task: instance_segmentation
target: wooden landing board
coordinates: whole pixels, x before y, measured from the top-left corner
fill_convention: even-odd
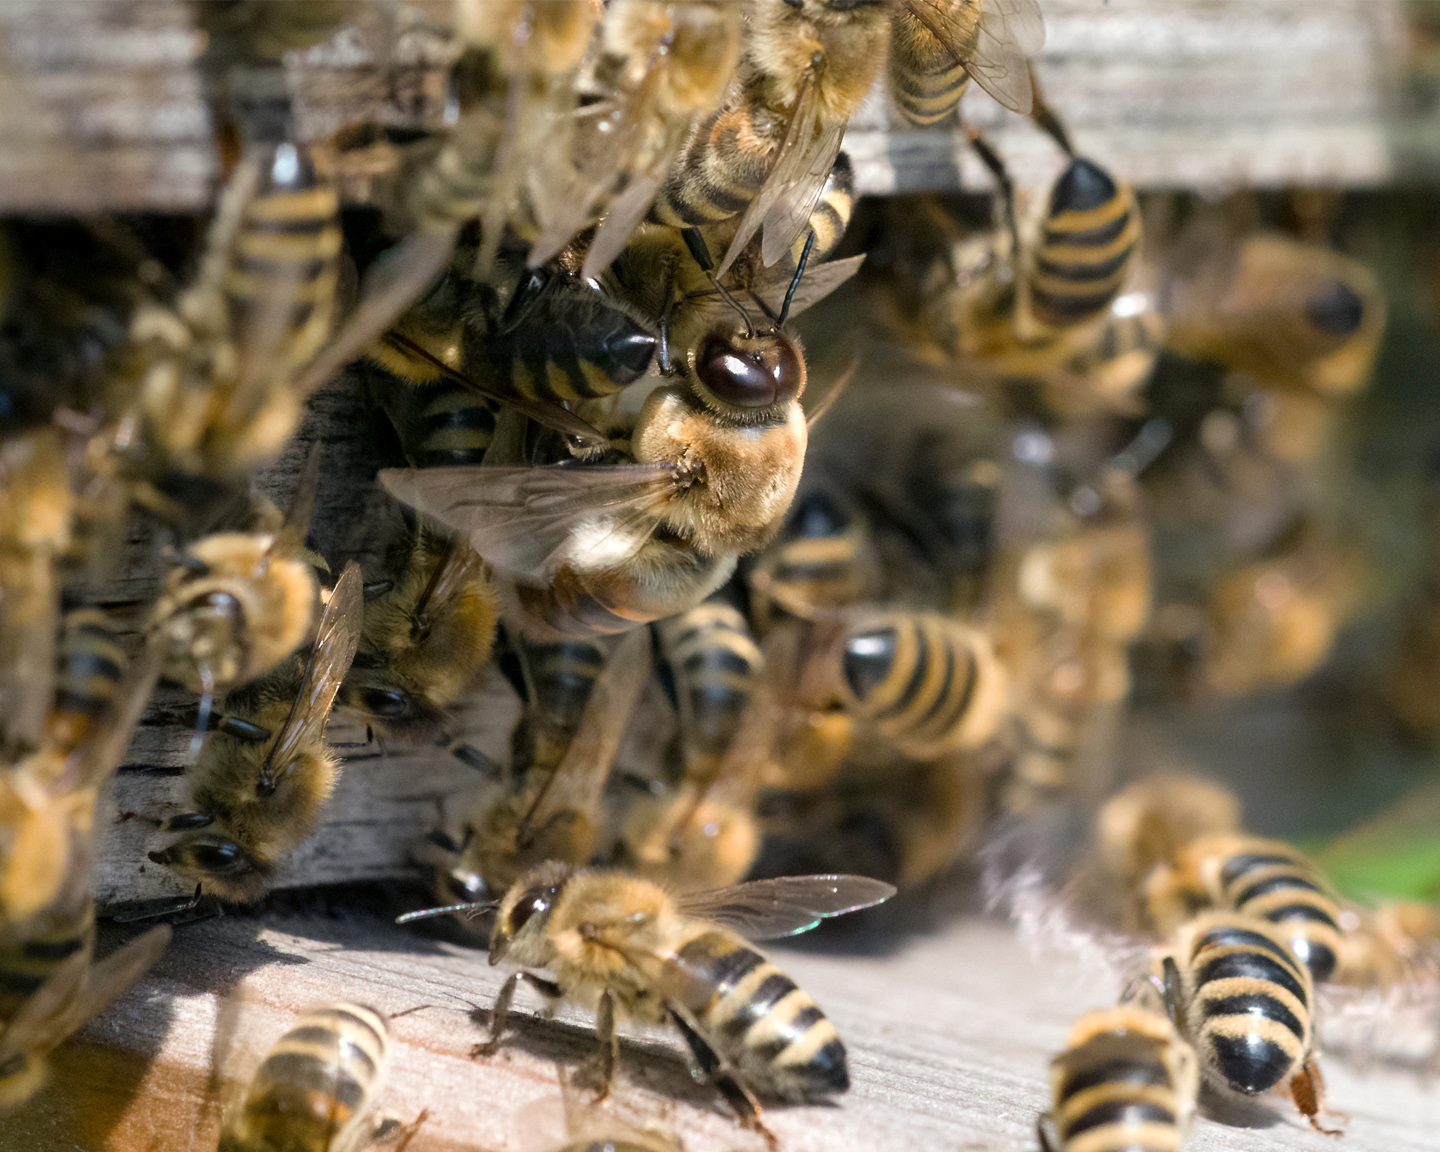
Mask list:
[[[537,1113],[554,1115],[558,1065],[570,1070],[592,1050],[585,1014],[566,1008],[550,1023],[531,1016],[536,1004],[522,993],[510,1040],[496,1057],[472,1062],[467,1053],[488,1027],[486,1012],[506,969],[489,967],[482,952],[435,941],[367,915],[343,920],[272,915],[259,919],[232,917],[179,928],[170,951],[150,976],[58,1055],[52,1085],[22,1111],[0,1121],[0,1146],[36,1152],[186,1152],[213,1149],[218,1117],[206,1093],[217,1014],[238,1020],[235,1041],[221,1062],[228,1077],[242,1075],[306,1004],[350,998],[392,1014],[427,1006],[393,1021],[394,1057],[380,1106],[404,1119],[431,1110],[410,1152],[546,1152],[557,1143],[536,1143]],[[773,1108],[767,1116],[785,1152],[994,1152],[1036,1149],[1035,1120],[1047,1103],[1047,1063],[1080,1012],[1113,1002],[1118,985],[1074,954],[1032,958],[1005,924],[965,917],[882,935],[859,934],[771,950],[775,959],[831,1015],[848,1047],[853,1089],[834,1107]],[[1351,1152],[1434,1152],[1439,1095],[1412,1074],[1377,1065],[1363,1075],[1332,1060],[1324,1065],[1335,1109],[1350,1114],[1343,1145],[1309,1131],[1283,1102],[1274,1113],[1255,1111],[1241,1128],[1202,1118],[1188,1147],[1195,1152],[1294,1152],[1335,1147]],[[710,1089],[691,1080],[673,1038],[657,1033],[624,1042],[614,1105],[626,1118],[676,1128],[690,1152],[760,1152],[761,1142],[736,1126]]]

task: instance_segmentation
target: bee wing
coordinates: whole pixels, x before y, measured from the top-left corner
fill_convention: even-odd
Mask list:
[[[557,770],[522,822],[522,828],[542,828],[556,815],[567,812],[596,813],[609,771],[652,668],[651,638],[647,627],[633,629],[621,638],[594,683],[578,727]]]
[[[415,618],[422,617],[432,603],[444,604],[461,588],[484,575],[484,561],[463,541],[455,540],[450,550],[433,572],[430,580],[414,610]]]
[[[653,202],[668,172],[677,147],[669,147],[649,168],[632,176],[624,189],[610,201],[608,208],[587,250],[581,276],[589,278],[600,275],[622,252],[635,228],[639,225]]]
[[[791,300],[789,312],[790,317],[799,315],[831,294],[858,272],[866,257],[863,253],[854,257],[829,262],[807,269]],[[704,315],[724,316],[732,314],[732,306],[725,302],[716,291],[710,290],[692,297],[695,308]]]
[[[278,736],[267,755],[261,774],[268,777],[271,765],[289,766],[301,747],[322,735],[335,696],[354,658],[359,642],[363,617],[363,580],[359,564],[352,560],[348,563],[331,593],[317,629],[316,636],[295,701]]]
[[[491,565],[523,582],[544,587],[563,563],[582,544],[592,553],[603,548],[606,566],[623,564],[647,539],[655,517],[673,490],[675,469],[664,465],[629,465],[607,466],[561,464],[537,467],[462,467],[381,470],[379,483],[395,497],[470,538],[472,548]]]
[[[719,279],[728,269],[763,223],[762,260],[768,266],[774,264],[800,235],[814,209],[837,156],[845,127],[844,122],[821,128],[819,121],[819,91],[811,76],[807,75],[798,95],[772,170],[742,217],[733,240],[715,274]]]
[[[68,1005],[65,1016],[65,1035],[71,1034],[99,1013],[153,967],[168,946],[172,933],[170,925],[159,925],[130,941],[97,963],[91,965],[78,996]]]
[[[299,477],[291,504],[270,548],[271,553],[281,556],[296,556],[302,553],[314,510],[319,486],[321,445],[317,440],[312,446]]]
[[[883,903],[897,892],[893,885],[866,877],[847,875],[810,875],[754,881],[679,896],[676,901],[683,915],[720,922],[751,939],[772,939],[800,934],[816,927],[822,920]]]
[[[107,708],[104,720],[73,758],[75,787],[98,789],[120,763],[160,674],[163,657],[161,645],[149,639],[128,665]]]
[[[967,69],[981,87],[1003,106],[1020,114],[1029,114],[1033,106],[1033,88],[1028,58],[1043,46],[1044,38],[1043,18],[1037,0],[983,0],[974,47],[966,63]]]

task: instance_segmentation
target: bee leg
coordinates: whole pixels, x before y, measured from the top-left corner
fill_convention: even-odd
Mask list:
[[[1045,1121],[1050,1118],[1048,1113],[1043,1113],[1037,1117],[1036,1124],[1037,1137],[1042,1152],[1054,1152],[1054,1145],[1051,1140]]]
[[[549,1001],[554,1002],[563,996],[562,990],[558,984],[525,971],[517,971],[506,980],[491,1011],[491,1035],[485,1042],[473,1046],[470,1054],[472,1058],[491,1055],[498,1049],[509,1009],[516,989],[521,980],[525,980]]]
[[[1162,1000],[1168,1016],[1177,1029],[1181,1028],[1183,1016],[1182,1006],[1183,1002],[1183,987],[1177,963],[1172,956],[1166,956],[1163,961],[1163,980],[1161,984]]]
[[[762,1123],[760,1105],[751,1091],[733,1075],[726,1064],[699,1032],[685,1014],[672,1006],[669,1010],[670,1018],[675,1022],[700,1069],[736,1112],[742,1124],[759,1132],[772,1150],[779,1148],[774,1134]]]
[[[1334,1136],[1343,1136],[1343,1130],[1327,1128],[1318,1123],[1317,1116],[1323,1107],[1324,1083],[1315,1061],[1310,1057],[1291,1079],[1289,1087],[1291,1098],[1300,1112],[1305,1115],[1312,1129],[1323,1134]]]
[[[596,1035],[599,1043],[596,1053],[584,1065],[584,1074],[588,1080],[592,1074],[598,1081],[595,1102],[600,1102],[608,1096],[612,1086],[619,1053],[619,1044],[615,1021],[615,998],[613,990],[607,988],[598,1003],[596,1021]]]

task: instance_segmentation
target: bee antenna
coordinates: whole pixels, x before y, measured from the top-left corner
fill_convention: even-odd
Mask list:
[[[692,226],[681,230],[681,236],[692,257],[709,278],[711,283],[721,298],[738,313],[745,325],[747,338],[753,335],[753,327],[748,314],[734,297],[719,281],[714,272],[715,266],[713,259],[703,235],[698,228]]]
[[[469,918],[474,918],[487,911],[492,911],[498,908],[498,902],[493,900],[462,903],[419,910],[396,917],[396,924],[403,924],[423,919],[460,912],[466,912]]]
[[[778,316],[775,321],[777,328],[784,326],[794,296],[804,272],[815,242],[816,234],[812,227],[805,243],[794,274],[788,287]]]
[[[1015,210],[1015,194],[1013,181],[1001,157],[982,136],[978,130],[970,130],[968,134],[970,144],[985,165],[991,172],[999,183],[1003,201],[1005,222],[1011,236],[1015,254],[1013,258],[1018,258],[1019,250],[1019,236]]]
[[[1046,132],[1069,157],[1074,158],[1075,152],[1067,131],[1058,116],[1044,98],[1032,65],[1030,72],[1032,91],[1032,118],[1036,125]]]

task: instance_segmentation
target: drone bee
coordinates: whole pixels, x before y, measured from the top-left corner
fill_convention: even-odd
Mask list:
[[[1062,1152],[1076,1152],[1083,1147],[1097,1150],[1134,1149],[1146,1152],[1177,1152],[1191,1128],[1200,1084],[1195,1054],[1166,1017],[1130,1004],[1088,1013],[1075,1024],[1063,1052],[1051,1062],[1052,1113]],[[1041,1125],[1041,1143],[1047,1152],[1056,1152]]]
[[[746,1123],[760,1126],[759,1093],[798,1101],[849,1089],[844,1045],[812,999],[747,944],[737,930],[751,937],[771,938],[805,932],[826,918],[878,904],[895,892],[890,885],[856,876],[787,877],[676,896],[654,884],[619,871],[591,870],[548,861],[519,877],[500,903],[490,942],[491,964],[508,960],[524,966],[507,980],[494,1006],[491,1038],[476,1051],[487,1055],[499,1047],[515,990],[523,979],[549,1000],[572,998],[596,1010],[602,1094],[608,1091],[618,1057],[617,1013],[641,1023],[675,1023],[701,1070],[710,1077]],[[554,980],[537,976],[531,968],[549,969]]]
[[[337,702],[360,711],[374,728],[394,736],[437,726],[449,705],[472,683],[488,660],[494,637],[497,609],[483,564],[463,540],[421,525],[410,539],[410,554],[401,573],[366,600],[358,651],[340,689]]]
[[[308,834],[338,778],[339,762],[323,739],[330,708],[357,650],[362,628],[363,603],[360,570],[353,562],[345,569],[330,596],[308,657],[292,656],[276,670],[226,696],[226,720],[207,739],[197,763],[189,770],[192,811],[164,821],[163,828],[184,834],[163,850],[149,853],[150,859],[199,884],[200,891],[243,904],[258,901],[281,863]]]

